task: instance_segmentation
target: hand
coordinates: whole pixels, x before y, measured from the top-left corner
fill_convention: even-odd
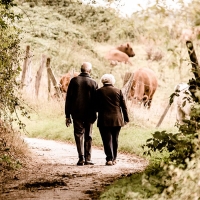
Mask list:
[[[66,118],[66,122],[65,122],[67,127],[69,127],[72,122],[70,118]]]
[[[125,125],[129,122],[124,121],[124,125]]]

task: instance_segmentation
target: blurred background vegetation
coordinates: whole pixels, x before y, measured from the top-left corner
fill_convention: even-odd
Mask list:
[[[130,113],[133,119],[133,124],[141,128],[150,127],[155,127],[168,103],[171,93],[173,93],[175,85],[181,82],[188,82],[188,79],[193,76],[190,62],[185,42],[187,35],[183,31],[191,30],[196,33],[189,36],[193,43],[198,58],[199,56],[199,38],[198,25],[199,19],[197,7],[199,2],[194,1],[186,7],[180,0],[181,9],[177,10],[169,9],[163,1],[157,1],[157,4],[145,10],[136,12],[129,17],[120,17],[116,10],[84,4],[78,1],[38,1],[17,1],[17,7],[15,7],[15,12],[24,15],[16,25],[22,30],[21,37],[21,49],[25,51],[26,45],[30,45],[32,55],[31,59],[32,77],[32,81],[29,87],[26,91],[26,98],[33,98],[34,84],[36,73],[40,65],[42,54],[51,58],[51,66],[58,82],[62,74],[72,70],[79,71],[80,65],[85,60],[90,61],[93,65],[92,77],[99,83],[100,77],[105,73],[112,72],[116,79],[116,86],[122,89],[124,76],[126,72],[133,72],[137,69],[143,67],[148,67],[155,71],[157,76],[159,85],[153,99],[152,108],[149,112],[138,110],[129,105]],[[133,66],[122,64],[112,68],[104,57],[107,52],[114,47],[126,42],[130,42],[136,55],[131,59]],[[161,127],[174,128],[175,116],[173,105],[172,105]],[[44,71],[42,83],[40,86],[40,95],[38,101],[43,101],[47,99],[47,84],[46,75]],[[62,114],[63,102],[60,102],[61,110]]]

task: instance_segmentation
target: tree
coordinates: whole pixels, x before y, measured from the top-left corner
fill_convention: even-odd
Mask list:
[[[0,35],[1,39],[0,46],[0,120],[8,123],[12,124],[12,122],[17,120],[21,129],[24,125],[19,119],[17,113],[17,109],[21,110],[22,115],[27,115],[22,98],[20,96],[18,88],[19,84],[17,80],[21,70],[19,63],[20,53],[20,37],[19,39],[20,30],[13,24],[21,17],[13,13],[11,7],[16,6],[13,2],[13,0],[0,0]]]

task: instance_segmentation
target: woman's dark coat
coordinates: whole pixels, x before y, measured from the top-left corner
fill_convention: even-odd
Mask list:
[[[96,103],[96,109],[98,113],[97,125],[98,127],[103,126],[123,126],[125,122],[129,122],[129,119],[126,104],[121,90],[115,87],[111,84],[105,84],[105,85],[97,90]]]

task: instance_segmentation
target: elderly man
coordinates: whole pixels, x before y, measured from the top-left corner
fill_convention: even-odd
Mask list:
[[[67,128],[71,122],[71,117],[73,121],[74,135],[76,144],[79,158],[77,165],[92,165],[94,164],[91,160],[92,133],[92,128],[96,118],[95,106],[94,105],[96,92],[98,85],[90,76],[92,68],[92,64],[88,62],[84,62],[81,67],[81,73],[76,77],[72,78],[69,84],[66,96],[65,106],[66,124]]]

